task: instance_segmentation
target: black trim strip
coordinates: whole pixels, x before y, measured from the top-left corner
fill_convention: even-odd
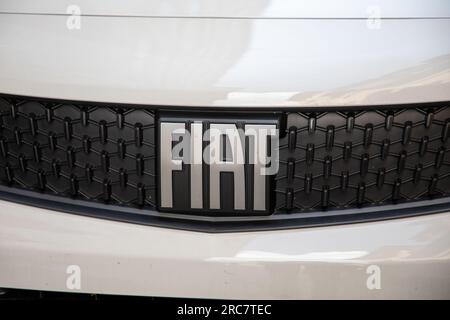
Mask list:
[[[435,213],[450,211],[450,197],[371,207],[322,211],[291,213],[279,213],[268,216],[208,216],[192,214],[181,214],[170,212],[161,212],[151,209],[140,209],[136,207],[128,207],[74,199],[15,188],[0,186],[0,199],[43,208],[87,216],[168,228],[207,232],[229,232],[258,231],[344,224],[414,216]],[[97,102],[62,100],[4,94],[0,94],[0,96],[15,100],[27,100],[34,99],[42,102],[57,103],[65,103],[79,105],[93,105],[148,109],[156,112],[165,110],[198,112],[217,111],[217,107],[201,107],[189,106],[183,107]],[[220,113],[237,113],[254,114],[263,112],[277,114],[283,111],[288,112],[300,111],[305,112],[315,112],[361,110],[370,110],[375,106],[329,107],[302,107],[288,108],[276,107],[220,107]],[[450,101],[408,104],[400,104],[377,106],[384,109],[440,107],[449,105]]]
[[[361,209],[351,209],[323,211],[318,211],[307,213],[280,214],[268,216],[216,217],[178,214],[111,205],[62,197],[0,186],[0,199],[26,205],[52,210],[91,217],[138,224],[184,230],[213,233],[280,230],[320,226],[340,225],[344,224],[379,221],[383,220],[417,216],[450,211],[450,197],[391,205],[368,207]]]

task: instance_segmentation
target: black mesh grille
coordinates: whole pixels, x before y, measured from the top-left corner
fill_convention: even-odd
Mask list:
[[[1,126],[0,137],[0,178],[3,184],[42,192],[88,200],[99,200],[113,204],[155,207],[155,179],[154,112],[141,109],[122,109],[112,106],[66,104],[20,100],[0,99]]]
[[[375,206],[450,196],[450,108],[441,103],[422,107],[384,108],[357,111],[285,112],[280,141],[280,171],[274,178],[274,214],[270,219],[279,215],[338,209]],[[59,102],[54,100],[33,99],[3,95],[0,100],[0,184],[13,189],[35,191],[39,193],[137,208],[157,209],[155,122],[158,113],[157,108],[137,108],[121,105]]]
[[[371,205],[381,205],[450,195],[450,153],[448,149],[450,138],[450,107],[438,108],[405,108],[401,109],[339,112],[305,113],[301,112],[288,114],[286,135],[280,142],[280,171],[276,179],[276,208],[281,211],[286,210],[301,211],[356,207]]]

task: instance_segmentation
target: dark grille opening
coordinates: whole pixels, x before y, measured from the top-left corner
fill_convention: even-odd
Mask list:
[[[156,132],[157,107],[130,106],[99,103],[71,102],[0,95],[0,198],[72,212],[89,211],[91,215],[156,225],[205,231],[235,231],[251,229],[282,228],[335,223],[349,220],[366,220],[447,210],[450,193],[450,107],[443,103],[418,106],[384,107],[367,109],[312,112],[286,110],[280,140],[280,171],[274,178],[273,203],[275,208],[272,215],[241,217],[237,215],[229,217],[202,217],[191,213],[183,214],[162,213],[157,211]],[[70,199],[70,205],[82,207],[58,207],[59,202],[66,202]],[[16,196],[12,197],[5,195],[5,190],[14,190]],[[425,207],[423,200],[431,205],[425,209],[410,210],[415,207]],[[367,213],[377,207],[382,208],[376,213]],[[37,204],[40,198],[45,198],[45,204]],[[408,207],[402,205],[413,201],[417,202]],[[258,114],[272,111],[259,110]],[[429,207],[437,203],[438,209]],[[237,108],[236,112],[246,112]]]
[[[335,111],[316,113],[305,113],[301,112],[288,114],[286,135],[280,142],[280,171],[276,178],[276,210],[301,211],[321,210],[381,205],[441,197],[450,195],[450,154],[449,150],[450,132],[450,107],[439,108],[405,108],[386,110],[348,111],[348,112]]]
[[[94,200],[112,204],[155,207],[155,143],[154,112],[142,109],[123,109],[112,106],[64,104],[23,100],[0,99],[1,126],[0,145],[0,179],[4,185],[85,200]]]

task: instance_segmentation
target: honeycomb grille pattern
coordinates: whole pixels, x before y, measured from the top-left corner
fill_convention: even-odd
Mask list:
[[[112,105],[64,104],[23,100],[6,99],[0,99],[0,177],[2,184],[56,195],[123,205],[155,207],[155,169],[154,112],[140,109],[122,109]]]
[[[297,211],[322,210],[332,208],[346,208],[385,204],[450,196],[450,107],[429,108],[418,108],[340,112],[336,111],[316,113],[289,113],[287,117],[286,136],[280,140],[280,171],[276,178],[276,211]]]
[[[450,107],[418,108],[384,110],[308,112],[287,112],[285,129],[280,138],[280,170],[275,179],[275,213],[316,211],[380,205],[450,196]],[[109,104],[68,103],[7,97],[0,97],[0,184],[23,189],[78,199],[151,209],[156,208],[156,179],[155,112],[147,109],[131,108]]]

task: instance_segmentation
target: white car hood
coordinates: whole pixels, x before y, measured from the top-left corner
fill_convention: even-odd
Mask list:
[[[69,6],[74,5],[79,7],[82,15],[138,16],[145,17],[177,17],[254,18],[303,18],[307,19],[316,18],[340,18],[361,19],[376,16],[384,18],[442,18],[450,17],[450,0],[380,0],[376,1],[370,0],[316,0],[312,1],[300,0],[175,0],[168,1],[164,0],[79,0],[75,2],[71,0],[1,0],[0,5],[0,13],[67,14]]]
[[[346,106],[376,105],[450,101],[450,29],[449,0],[415,0],[377,1],[327,0],[305,1],[281,0],[220,0],[126,0],[0,0],[0,93],[60,99],[177,106],[277,107]],[[68,28],[68,21],[79,19],[79,28]]]

